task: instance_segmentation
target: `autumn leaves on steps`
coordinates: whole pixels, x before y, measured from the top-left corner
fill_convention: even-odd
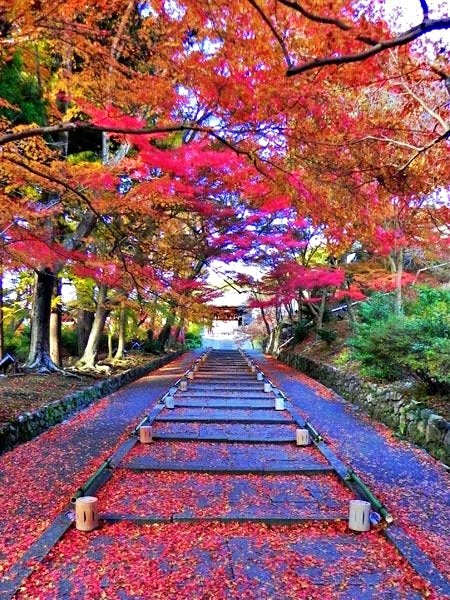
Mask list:
[[[179,599],[210,597],[218,600],[265,599],[282,600],[318,597],[343,598],[380,597],[418,599],[417,591],[427,587],[390,543],[376,530],[359,536],[347,530],[347,505],[353,495],[340,482],[317,448],[295,446],[296,418],[287,411],[274,411],[275,395],[263,391],[264,382],[258,381],[238,352],[211,352],[185,390],[174,393],[175,409],[153,406],[147,423],[153,427],[151,444],[128,443],[127,450],[113,461],[116,467],[105,486],[95,492],[101,510],[100,528],[87,534],[71,528],[19,590],[16,598],[117,598],[121,597]]]
[[[287,411],[275,411],[275,393],[264,391],[264,382],[258,380],[238,351],[211,351],[205,361],[201,361],[192,380],[188,380],[187,390],[174,393],[175,409],[162,409],[152,424],[153,443],[137,445],[122,461],[110,482],[99,494],[100,504],[108,520],[162,521],[209,520],[221,521],[298,522],[309,520],[346,519],[348,502],[353,496],[337,480],[330,465],[316,448],[295,446],[297,423]]]

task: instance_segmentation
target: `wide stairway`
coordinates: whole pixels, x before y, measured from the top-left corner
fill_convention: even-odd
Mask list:
[[[257,373],[248,366],[246,358],[238,351],[209,351],[205,361],[197,361],[192,379],[186,379],[187,389],[182,392],[180,384],[174,394],[174,408],[160,408],[152,423],[153,444],[137,444],[122,460],[112,479],[100,495],[108,521],[129,520],[142,522],[211,521],[253,521],[269,523],[298,523],[306,521],[343,520],[347,518],[349,499],[356,497],[340,483],[333,468],[319,450],[311,445],[296,446],[296,431],[298,423],[286,406],[281,410],[275,409],[277,391],[264,391],[268,380],[257,380]]]

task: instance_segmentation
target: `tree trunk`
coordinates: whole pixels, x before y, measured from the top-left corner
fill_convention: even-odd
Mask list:
[[[126,318],[126,312],[123,303],[120,308],[119,316],[118,339],[118,345],[117,350],[114,357],[114,360],[119,360],[123,359],[124,355],[125,344],[126,324],[127,319]]]
[[[280,344],[281,329],[281,325],[277,323],[277,326],[271,331],[269,339],[268,344],[265,351],[268,354],[275,354]]]
[[[61,296],[62,287],[61,278],[57,277],[55,280],[54,293],[56,298],[58,298],[57,302],[52,305],[50,319],[50,357],[55,364],[60,367],[62,366],[61,341],[62,327],[62,311],[60,298]]]
[[[165,323],[158,336],[158,338],[161,348],[161,350],[165,350],[168,346],[170,341],[171,336],[171,332],[172,326],[175,320],[175,315],[172,311],[168,316]]]
[[[403,249],[401,249],[397,252],[396,261],[395,286],[395,305],[396,313],[400,316],[403,312],[403,302],[402,289],[403,267]]]
[[[322,293],[322,297],[321,299],[319,311],[317,319],[317,329],[322,329],[324,316],[325,315],[326,301],[327,292],[325,289]]]
[[[108,332],[107,336],[108,340],[108,361],[111,361],[113,358],[113,333],[111,328],[112,327],[108,328]]]
[[[77,322],[78,344],[78,356],[81,357],[85,350],[94,319],[94,313],[90,311],[82,309],[77,310]]]
[[[270,335],[271,331],[270,325],[268,321],[266,316],[264,307],[260,307],[260,310],[263,321],[266,329],[267,335]]]
[[[29,356],[25,364],[25,369],[40,372],[50,372],[60,370],[50,357],[50,346],[49,342],[50,334],[50,325],[51,303],[54,285],[55,276],[49,268],[46,269],[37,271],[35,277],[35,284],[33,296],[33,306],[31,318],[31,336]]]
[[[108,288],[104,285],[100,285],[97,297],[97,305],[94,319],[91,331],[83,355],[77,363],[77,367],[82,368],[95,368],[101,336],[103,332],[105,324],[109,311],[107,307],[107,294]]]

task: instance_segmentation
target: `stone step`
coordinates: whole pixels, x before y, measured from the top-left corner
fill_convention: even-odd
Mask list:
[[[321,475],[334,472],[332,468],[311,463],[292,462],[291,464],[279,463],[274,462],[266,465],[251,465],[239,462],[219,465],[210,465],[208,461],[193,463],[175,463],[159,461],[148,458],[146,459],[136,459],[127,463],[120,467],[136,471],[160,471],[183,472],[210,473],[216,473],[225,474],[229,473],[240,474],[257,474],[261,475],[270,474],[286,474],[290,473],[295,474]]]
[[[327,514],[323,512],[312,513],[304,516],[291,516],[284,514],[277,514],[276,511],[269,512],[264,515],[258,516],[253,515],[251,511],[247,512],[243,511],[238,511],[225,514],[221,514],[209,517],[196,516],[188,513],[176,513],[169,517],[160,517],[152,515],[142,516],[134,515],[131,513],[117,513],[111,512],[99,514],[100,520],[108,523],[129,522],[135,523],[140,525],[151,524],[178,523],[259,523],[269,525],[293,525],[307,523],[331,523],[343,521],[348,521],[348,514],[345,512]]]
[[[247,398],[243,399],[235,398],[203,398],[199,397],[193,398],[175,398],[174,408],[180,407],[191,408],[209,408],[248,409],[274,409],[274,399],[257,399]]]
[[[193,389],[192,390],[188,384],[187,392],[182,392],[178,391],[175,395],[175,399],[197,399],[201,398],[220,399],[226,400],[232,398],[260,400],[272,399],[274,403],[275,396],[271,393],[266,393],[262,391],[257,391],[253,392],[217,390],[210,391],[206,390],[204,391]]]
[[[293,445],[284,445],[267,443],[255,444],[237,443],[227,444],[199,441],[195,444],[187,442],[163,441],[157,441],[149,445],[138,444],[127,457],[120,463],[119,467],[136,470],[166,471],[184,471],[212,473],[306,473],[310,474],[334,472],[333,470],[314,447],[297,447]]]
[[[253,409],[249,410],[241,409],[231,409],[197,408],[179,408],[174,410],[165,410],[156,417],[156,422],[173,422],[188,423],[192,422],[207,423],[233,423],[250,424],[254,423],[269,424],[285,424],[293,421],[285,411],[275,411],[272,409]]]
[[[286,423],[282,425],[264,424],[206,424],[196,423],[192,424],[162,423],[154,423],[152,432],[153,434],[153,439],[178,439],[200,441],[235,441],[243,443],[252,443],[257,442],[268,443],[295,442],[295,436],[296,428],[294,424]]]

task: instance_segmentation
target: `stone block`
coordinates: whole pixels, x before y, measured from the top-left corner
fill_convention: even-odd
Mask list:
[[[432,414],[429,418],[427,423],[426,430],[426,442],[438,442],[443,441],[447,428],[447,421],[438,415]]]

